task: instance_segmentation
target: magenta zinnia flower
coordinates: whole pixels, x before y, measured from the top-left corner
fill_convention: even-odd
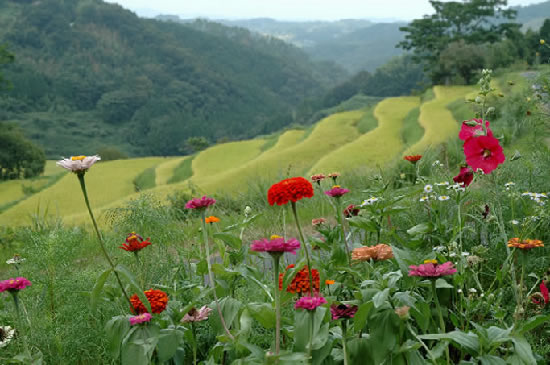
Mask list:
[[[265,238],[258,240],[253,241],[251,248],[252,251],[263,252],[276,253],[280,253],[289,252],[296,256],[296,250],[300,248],[300,243],[296,238],[292,238],[287,241],[284,240],[284,238],[273,234],[269,240]]]
[[[11,278],[6,280],[0,281],[0,292],[8,291],[13,293],[26,288],[26,287],[31,286],[31,282],[27,279],[23,277],[18,277],[16,278]]]
[[[470,137],[464,144],[464,152],[467,164],[476,172],[479,168],[486,174],[490,173],[505,161],[505,155],[503,154],[503,150],[497,139],[491,136]]]
[[[349,192],[349,190],[344,188],[342,188],[338,185],[336,185],[332,187],[333,188],[325,192],[325,194],[329,196],[338,198],[344,195]]]
[[[453,178],[453,181],[463,186],[463,187],[468,186],[470,185],[473,180],[473,171],[470,167],[466,166],[467,167],[461,167],[459,174]]]
[[[152,316],[150,313],[146,312],[139,315],[135,316],[129,318],[130,324],[131,325],[133,326],[134,325],[145,322],[149,322],[151,320]]]
[[[188,201],[185,206],[186,209],[202,209],[206,208],[211,205],[214,205],[216,202],[216,200],[212,198],[205,196],[201,197],[203,198],[194,198]]]
[[[318,307],[328,302],[326,300],[324,297],[314,297],[304,296],[297,300],[295,304],[295,309],[299,309],[300,308],[308,310],[314,310]]]
[[[464,141],[468,140],[470,138],[479,136],[484,135],[483,125],[481,119],[471,119],[473,120],[463,122],[459,134],[459,138]],[[493,137],[493,133],[489,128],[489,121],[485,121],[485,125],[487,129],[487,136]],[[477,125],[467,125],[475,123]]]
[[[337,304],[332,304],[330,308],[333,320],[337,320],[341,318],[353,318],[358,309],[358,305],[349,305],[343,304],[335,305]]]
[[[433,278],[444,276],[451,275],[457,272],[456,268],[453,267],[453,263],[451,261],[441,264],[437,264],[436,260],[428,260],[423,264],[417,266],[413,265],[409,266],[409,276],[415,276]]]
[[[207,320],[212,309],[206,306],[202,306],[199,310],[193,308],[187,313],[185,315],[182,319],[181,322],[185,323],[194,322],[198,322],[202,321]]]

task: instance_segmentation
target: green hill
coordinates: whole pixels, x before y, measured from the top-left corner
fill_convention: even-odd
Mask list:
[[[211,140],[247,138],[277,130],[292,122],[293,111],[302,100],[318,95],[343,75],[341,71],[327,72],[326,66],[315,64],[301,51],[294,47],[273,42],[269,44],[256,37],[232,39],[226,34],[204,31],[172,23],[143,19],[117,5],[95,0],[2,0],[0,16],[0,45],[5,43],[16,58],[16,62],[3,70],[4,76],[13,83],[14,89],[0,93],[0,120],[10,121],[20,125],[28,137],[44,147],[48,156],[55,158],[80,151],[87,154],[94,153],[100,146],[115,146],[131,155],[176,155],[187,137],[201,135]]]

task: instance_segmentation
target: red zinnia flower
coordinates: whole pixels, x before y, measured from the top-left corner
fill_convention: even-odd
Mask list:
[[[466,166],[465,167],[461,167],[459,174],[453,178],[453,181],[463,186],[469,186],[473,180],[473,171],[470,167]]]
[[[355,205],[351,204],[343,211],[343,213],[346,218],[350,218],[359,214],[360,210],[361,209],[356,208]]]
[[[160,290],[149,289],[144,292],[146,297],[150,303],[152,312],[155,313],[160,313],[164,311],[166,307],[168,301],[168,297],[166,293]],[[142,303],[137,294],[131,295],[130,301],[132,305],[131,311],[138,314],[147,313],[148,311],[144,304]]]
[[[286,204],[290,201],[295,202],[305,197],[309,198],[313,197],[314,193],[312,184],[307,180],[302,177],[295,177],[283,180],[271,186],[267,194],[269,205],[282,205]]]
[[[410,155],[408,156],[404,156],[404,159],[414,164],[416,164],[422,157],[422,155]]]
[[[532,298],[532,302],[535,304],[545,306],[545,305],[550,303],[550,298],[549,291],[544,282],[543,280],[540,285],[540,293],[535,293],[535,294]],[[535,299],[535,296],[540,298],[543,300],[541,301]]]
[[[287,288],[287,292],[294,293],[305,293],[310,291],[309,278],[308,266],[304,266],[304,268],[298,272],[296,274],[291,283]],[[320,276],[318,270],[312,268],[313,291],[318,294],[320,290]],[[279,273],[279,290],[283,290],[283,280],[285,273]],[[287,266],[287,270],[296,266],[292,264]]]
[[[330,310],[332,315],[332,319],[335,320],[342,318],[346,319],[353,318],[355,314],[358,310],[358,306],[356,305],[337,304],[333,304],[330,306]]]
[[[118,248],[120,248],[129,252],[137,252],[149,245],[152,243],[149,241],[150,237],[145,240],[139,235],[134,232],[133,232],[128,235],[126,239],[126,243],[124,243]]]
[[[459,134],[459,138],[464,141],[468,140],[469,138],[484,135],[484,132],[481,119],[474,119],[467,121],[463,121]],[[485,125],[487,129],[487,136],[493,137],[493,134],[489,127],[489,121],[485,121]]]
[[[479,168],[486,174],[490,173],[505,161],[505,155],[503,154],[503,150],[497,139],[491,136],[470,137],[464,144],[464,152],[467,164],[476,172]]]

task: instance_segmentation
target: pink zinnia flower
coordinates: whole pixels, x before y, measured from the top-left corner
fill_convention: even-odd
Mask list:
[[[453,181],[463,186],[469,186],[473,180],[473,171],[470,167],[466,166],[467,167],[461,167],[459,174],[453,178]]]
[[[434,278],[442,276],[451,275],[457,272],[456,268],[453,267],[453,263],[451,261],[441,264],[437,264],[436,260],[428,260],[423,264],[417,266],[413,265],[409,266],[409,276],[414,276]]]
[[[284,238],[273,234],[269,240],[265,238],[258,240],[252,242],[251,249],[252,251],[274,253],[280,253],[289,252],[296,256],[296,250],[300,248],[300,243],[296,238],[292,238],[287,241],[284,240]]]
[[[206,306],[202,306],[199,310],[193,308],[183,317],[181,321],[182,323],[197,322],[207,320],[212,309]]]
[[[318,307],[328,302],[326,300],[324,297],[314,297],[304,296],[297,300],[295,304],[295,309],[299,309],[300,308],[308,310],[314,310]]]
[[[56,165],[71,171],[75,173],[83,173],[87,171],[90,167],[98,161],[101,160],[100,156],[95,155],[93,156],[72,156],[69,158],[65,158],[56,162]]]
[[[487,175],[505,161],[505,155],[503,154],[503,150],[497,139],[491,136],[470,137],[464,144],[464,152],[467,164],[476,172],[479,168]]]
[[[27,279],[23,277],[18,277],[16,278],[11,278],[6,280],[0,281],[0,292],[8,291],[11,292],[19,292],[17,291],[27,288],[25,287],[31,286],[31,282]]]
[[[338,185],[336,185],[332,187],[333,188],[325,192],[325,194],[329,196],[338,198],[344,195],[349,192],[349,190],[344,188],[342,188]]]
[[[473,119],[469,121],[463,121],[459,134],[459,138],[464,141],[468,140],[470,138],[484,135],[484,132],[481,119]],[[493,133],[489,128],[489,121],[485,121],[485,125],[487,129],[487,136],[493,137]],[[477,125],[468,125],[475,123]]]
[[[135,316],[129,318],[130,324],[131,325],[133,326],[134,325],[145,322],[149,322],[151,320],[152,316],[150,313],[146,312],[139,315]]]
[[[349,305],[343,304],[335,305],[337,304],[332,304],[330,308],[333,320],[337,320],[341,318],[353,318],[355,314],[358,310],[358,306],[356,305]]]
[[[323,174],[316,174],[311,176],[311,180],[314,182],[317,182],[320,186],[320,182],[326,178],[327,177]]]
[[[185,206],[186,209],[204,209],[211,205],[214,205],[216,202],[216,200],[212,198],[205,196],[201,197],[203,198],[194,198],[188,201]]]
[[[312,219],[312,226],[318,226],[322,225],[326,223],[326,219],[324,218],[314,218],[316,219]]]

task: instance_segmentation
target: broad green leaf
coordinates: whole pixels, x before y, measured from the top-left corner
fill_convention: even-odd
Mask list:
[[[373,301],[375,308],[379,308],[380,307],[387,301],[390,291],[389,287],[379,292],[374,296]]]
[[[354,331],[357,333],[363,329],[365,327],[367,319],[370,313],[374,306],[374,303],[371,301],[363,303],[359,306],[358,310],[354,316]]]
[[[275,312],[273,306],[267,303],[251,303],[247,305],[247,307],[251,316],[261,324],[264,328],[271,329],[275,327]]]
[[[179,344],[179,340],[178,331],[174,329],[164,329],[161,330],[157,345],[157,355],[160,362],[165,362],[172,358],[176,353]]]
[[[97,279],[91,294],[91,305],[92,311],[96,309],[99,298],[106,281],[113,270],[110,268],[101,273],[98,279]]]
[[[527,332],[532,330],[548,321],[550,321],[550,314],[548,315],[539,315],[529,319],[518,328],[518,332],[523,335]]]
[[[108,349],[111,355],[114,359],[118,359],[120,356],[120,347],[123,340],[128,334],[128,332],[130,329],[129,316],[116,316],[107,322],[105,329],[106,334],[108,342]]]
[[[536,365],[536,361],[532,352],[531,346],[526,339],[518,335],[512,337],[512,342],[513,340],[515,350],[515,354],[520,357],[521,360],[527,365]]]
[[[513,328],[505,329],[500,328],[498,327],[492,326],[487,329],[487,337],[489,344],[489,346],[493,346],[493,345],[505,342],[510,341],[510,332],[511,334]]]
[[[441,289],[445,288],[452,289],[454,288],[454,286],[448,283],[445,279],[439,278],[436,281],[436,288]]]
[[[459,330],[457,330],[444,334],[429,334],[417,336],[422,339],[437,340],[450,340],[458,344],[465,350],[475,357],[478,354],[480,345],[479,344],[479,340],[477,335],[471,332],[466,333]]]
[[[481,365],[506,365],[506,361],[499,357],[490,355],[485,355],[478,358],[478,359],[481,363]]]
[[[221,233],[215,233],[214,232],[213,237],[221,240],[229,246],[235,250],[239,251],[242,247],[242,240],[238,237],[228,233],[219,232]]]
[[[407,230],[407,233],[411,236],[415,236],[425,234],[430,232],[434,229],[431,223],[421,223]]]

